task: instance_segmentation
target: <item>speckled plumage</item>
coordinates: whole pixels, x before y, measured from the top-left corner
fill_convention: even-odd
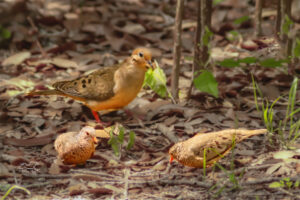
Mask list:
[[[80,77],[76,79],[68,81],[62,81],[54,83],[52,87],[56,88],[52,90],[38,91],[31,92],[27,95],[57,95],[66,96],[82,102],[92,110],[93,112],[103,110],[116,110],[122,108],[131,102],[136,97],[142,86],[147,68],[151,66],[151,54],[149,50],[144,48],[138,48],[133,51],[131,56],[121,63],[113,66],[100,68],[100,69],[88,75]]]
[[[95,129],[87,126],[87,127],[82,128],[80,132],[70,132],[59,135],[55,141],[54,146],[58,154],[58,157],[62,160],[64,164],[82,164],[86,162],[89,158],[91,158],[95,150],[95,145],[97,142],[97,140],[95,136]]]
[[[202,168],[204,159],[204,151],[206,148],[206,164],[208,167],[212,165],[221,158],[225,155],[229,153],[232,147],[233,142],[238,143],[245,139],[255,135],[267,133],[266,129],[251,130],[239,129],[231,129],[222,131],[210,133],[198,134],[191,138],[187,140],[177,143],[170,148],[169,153],[171,157],[170,162],[174,159],[185,166]]]

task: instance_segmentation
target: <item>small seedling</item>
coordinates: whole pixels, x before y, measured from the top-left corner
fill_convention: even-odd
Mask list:
[[[259,104],[258,101],[258,95],[263,99],[262,93],[257,84],[254,80],[253,75],[252,77],[253,89],[255,104],[258,111],[262,113],[262,118],[266,127],[270,133],[275,133],[277,132],[280,137],[280,140],[285,147],[289,149],[292,148],[291,146],[296,140],[300,135],[300,120],[293,120],[297,117],[294,115],[300,112],[300,108],[295,109],[296,99],[296,95],[298,83],[298,78],[295,77],[292,83],[289,93],[288,100],[288,104],[286,110],[286,116],[277,123],[274,123],[273,119],[274,113],[274,107],[279,99],[284,97],[279,97],[271,104],[266,100]],[[269,137],[270,144],[274,143]],[[279,124],[276,127],[275,124]],[[288,134],[286,135],[286,131]]]
[[[289,177],[285,177],[287,178],[283,178],[282,180],[273,182],[269,184],[269,188],[285,188],[290,189],[295,188],[295,189],[299,187],[300,183],[300,181],[299,180],[295,181],[296,182],[291,181]]]
[[[125,131],[124,127],[120,127],[117,131],[118,131],[118,134],[116,135],[113,133],[116,131],[116,127],[113,126],[109,134],[110,134],[110,138],[108,142],[109,146],[110,144],[113,150],[115,155],[118,156],[120,155],[121,149],[125,139]],[[129,132],[129,137],[128,142],[126,148],[128,150],[129,150],[133,147],[135,140],[135,133],[132,131]]]

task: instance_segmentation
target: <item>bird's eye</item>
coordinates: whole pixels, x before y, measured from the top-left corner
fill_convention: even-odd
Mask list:
[[[85,132],[88,137],[89,133],[90,132]]]
[[[142,52],[138,52],[140,53],[138,54],[141,58],[142,57],[144,56]]]

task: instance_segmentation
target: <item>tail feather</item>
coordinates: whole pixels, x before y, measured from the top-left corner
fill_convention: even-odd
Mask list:
[[[27,93],[27,96],[31,96],[42,95],[63,95],[65,94],[57,90],[42,90],[40,91],[34,91]]]

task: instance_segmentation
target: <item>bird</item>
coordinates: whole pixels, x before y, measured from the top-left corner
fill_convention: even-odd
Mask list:
[[[62,160],[64,164],[68,165],[72,165],[83,164],[90,158],[92,157],[95,151],[96,143],[97,145],[98,141],[95,135],[95,130],[93,127],[87,126],[82,128],[79,132],[69,132],[59,135],[56,139],[54,143],[55,150],[57,151],[58,155],[58,157]]]
[[[186,166],[198,168],[204,168],[204,157],[206,157],[206,167],[210,167],[216,162],[230,152],[230,151],[235,144],[240,142],[243,140],[252,136],[266,133],[268,131],[265,129],[249,130],[243,129],[230,129],[226,130],[203,134],[198,134],[191,138],[181,142],[174,144],[169,150],[170,159],[170,163],[175,159],[180,163]]]
[[[73,80],[56,82],[51,86],[55,89],[28,92],[27,96],[42,95],[58,95],[68,97],[79,101],[90,108],[95,119],[98,123],[102,124],[96,111],[109,111],[107,112],[118,110],[129,104],[138,94],[143,84],[146,71],[150,68],[153,68],[152,63],[152,55],[149,49],[140,47],[133,50],[132,55],[122,62],[113,66],[103,67],[87,75],[77,78]]]

